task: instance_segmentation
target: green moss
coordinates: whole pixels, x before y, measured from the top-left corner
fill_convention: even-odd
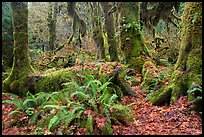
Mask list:
[[[128,64],[130,64],[130,67],[135,69],[139,71],[140,72],[142,72],[143,65],[146,60],[144,57],[140,56],[136,57],[132,57],[129,62]]]
[[[143,78],[143,82],[141,84],[141,88],[144,89],[149,90],[153,90],[156,85],[158,81],[158,80],[156,77],[155,79],[154,72],[158,72],[158,70],[155,65],[156,64],[154,64],[150,61],[148,61],[144,63],[142,71]],[[151,72],[150,70],[151,68]]]
[[[127,63],[131,65],[131,67],[135,68],[136,66],[141,72],[144,61],[141,57],[140,59],[140,55],[144,53],[149,54],[149,52],[145,44],[144,39],[140,31],[140,16],[139,12],[140,8],[139,6],[139,2],[136,2],[132,3],[124,3],[122,7],[121,8],[121,13],[122,19],[121,26],[123,26],[121,32],[121,48],[124,53],[126,60]],[[139,64],[134,64],[137,63]]]
[[[154,105],[162,105],[164,103],[168,103],[171,96],[172,90],[173,89],[169,86],[170,87],[165,87],[161,88],[155,92],[153,93],[148,94],[147,99]]]
[[[37,93],[40,92],[52,92],[60,90],[63,88],[62,83],[70,82],[73,81],[77,81],[75,82],[80,83],[80,78],[77,77],[75,72],[72,71],[68,69],[62,69],[60,70],[59,70],[45,74],[40,78],[40,80],[33,84],[37,85],[36,86],[35,92]]]

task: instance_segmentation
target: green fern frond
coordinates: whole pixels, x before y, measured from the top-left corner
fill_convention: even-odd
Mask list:
[[[34,99],[35,101],[35,96],[29,92],[26,93],[26,98]]]
[[[12,111],[8,114],[8,116],[18,113],[18,114],[22,113],[22,111],[14,110]]]
[[[12,104],[23,110],[24,109],[23,102],[22,100],[18,99],[16,100],[7,100],[3,101],[3,103],[7,103]]]
[[[34,108],[27,108],[25,112],[26,112],[26,114],[30,116],[33,115],[34,111]]]
[[[138,102],[133,102],[128,105],[127,106],[129,107],[133,105],[138,104]]]
[[[194,88],[192,89],[187,91],[188,94],[198,91],[201,93],[202,93],[202,89],[198,88]]]
[[[80,86],[76,83],[78,82],[72,81],[71,82],[63,83],[61,84],[65,86],[65,88],[71,88],[69,87],[79,88]]]
[[[68,106],[66,107],[69,107],[73,104],[75,104],[75,102],[68,100],[66,105]]]
[[[111,85],[111,82],[106,82],[97,89],[101,91],[107,88],[110,83]]]
[[[24,108],[31,107],[36,107],[37,105],[36,100],[31,98],[32,99],[27,98],[29,99],[25,99],[23,103]]]
[[[71,97],[75,96],[73,95],[77,95],[77,96],[80,100],[84,100],[89,99],[89,95],[87,93],[87,95],[84,93],[80,91],[77,91],[71,94]]]
[[[109,104],[110,106],[115,102],[118,97],[116,94],[113,94],[110,98],[108,102],[108,106]]]
[[[58,116],[55,115],[50,121],[48,125],[48,126],[49,131],[52,127],[58,120],[59,119]]]
[[[45,105],[43,108],[43,109],[48,108],[49,108],[62,109],[68,107],[66,106],[53,105]]]
[[[75,106],[72,111],[72,112],[70,113],[75,114],[75,112],[81,110],[85,110],[86,108],[85,107],[81,105],[82,106]]]
[[[48,101],[49,97],[48,93],[42,92],[40,92],[34,95],[36,98],[36,102],[40,104],[37,105],[40,105]]]
[[[104,103],[108,104],[109,99],[111,95],[108,93],[104,94],[103,94],[99,97],[99,101],[102,105]],[[105,92],[104,91],[104,93],[105,93]]]
[[[89,106],[91,106],[97,114],[98,112],[98,110],[96,102],[94,98],[90,98],[92,99],[89,99]]]
[[[120,104],[115,104],[111,107],[114,109],[122,111],[130,111],[132,110],[128,107]]]
[[[83,115],[84,110],[82,110],[78,111],[78,113],[76,114],[76,118],[81,118],[81,115]]]
[[[91,90],[93,95],[96,95],[97,91],[96,93],[98,87],[99,87],[100,84],[101,86],[101,82],[98,80],[93,80],[89,81],[86,87],[85,93],[89,87],[90,86],[91,86]]]
[[[32,117],[30,119],[29,126],[36,124],[37,118],[40,114],[40,112],[35,113],[37,114],[32,115]]]
[[[64,120],[60,122],[63,122],[64,127],[65,126],[69,126],[70,123],[76,118],[78,117],[74,114],[70,113],[70,114],[66,116],[61,120]]]
[[[93,125],[94,123],[92,115],[88,115],[87,122],[87,129],[89,133],[89,134],[93,134]]]
[[[92,75],[86,75],[85,78],[85,83],[90,81],[94,79],[94,76]]]
[[[101,134],[104,135],[112,135],[113,131],[110,118],[108,117],[110,116],[106,116],[106,120],[105,127],[101,129]]]

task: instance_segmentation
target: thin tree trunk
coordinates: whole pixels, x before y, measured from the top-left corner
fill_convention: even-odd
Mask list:
[[[92,10],[93,14],[92,21],[93,33],[93,37],[98,49],[98,58],[99,60],[104,59],[105,59],[105,53],[104,42],[102,29],[101,26],[102,28],[101,23],[99,17],[99,9],[100,11],[98,3],[94,2],[93,3]]]
[[[50,1],[49,6],[48,19],[48,23],[49,35],[48,40],[49,50],[53,51],[55,49],[56,41],[56,22],[58,6],[57,2],[54,3],[54,11],[51,10],[53,10],[53,6],[51,2]]]

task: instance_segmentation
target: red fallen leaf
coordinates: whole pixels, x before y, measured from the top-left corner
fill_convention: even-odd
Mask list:
[[[92,110],[89,109],[84,111],[84,115],[91,115],[93,113]]]
[[[98,117],[94,118],[96,122],[98,128],[104,128],[105,127],[106,119],[104,116],[101,118]]]

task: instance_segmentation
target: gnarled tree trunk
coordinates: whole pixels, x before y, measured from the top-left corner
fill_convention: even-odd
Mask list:
[[[121,33],[121,48],[124,53],[126,60],[126,61],[132,68],[136,68],[137,69],[141,72],[143,64],[145,63],[144,58],[141,57],[141,55],[149,55],[149,52],[144,42],[144,40],[140,30],[140,6],[139,2],[125,2],[120,5],[121,18],[121,28],[122,26]]]
[[[203,85],[202,84],[202,2],[186,2],[182,17],[182,23],[181,38],[180,49],[178,59],[175,65],[175,69],[171,79],[169,83],[171,83],[166,87],[164,87],[157,91],[151,96],[149,98],[151,102],[155,105],[159,105],[162,103],[166,102],[170,97],[171,103],[173,103],[180,97],[184,95],[187,95],[187,92],[193,84]],[[193,99],[190,95],[188,99],[191,101]]]

